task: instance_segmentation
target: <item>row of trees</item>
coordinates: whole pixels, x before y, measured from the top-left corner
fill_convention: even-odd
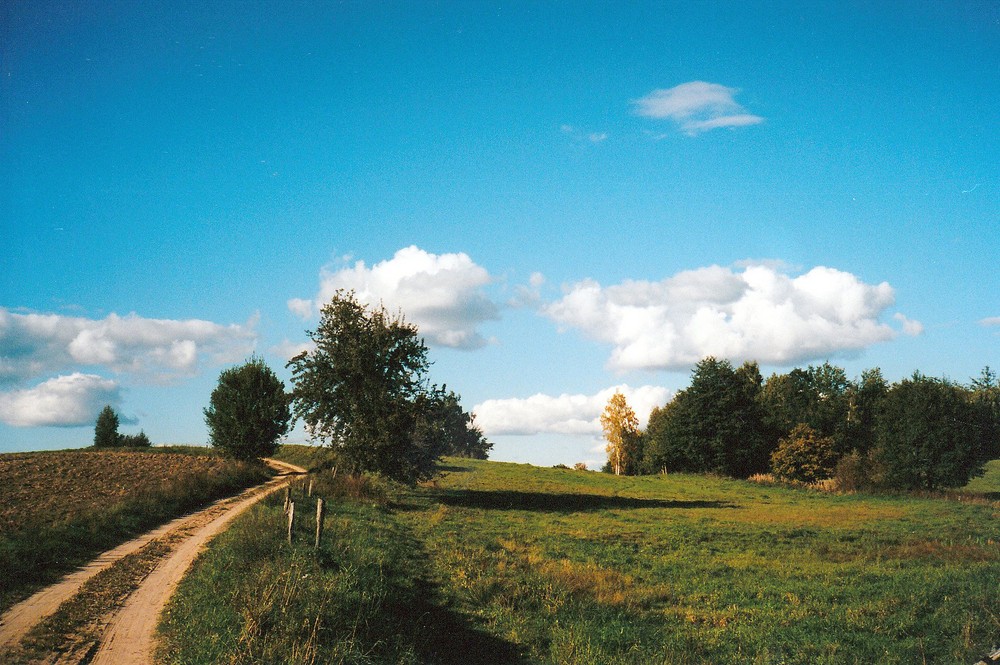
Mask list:
[[[308,332],[315,349],[299,354],[290,361],[293,388],[290,392],[260,358],[254,357],[242,366],[224,370],[204,412],[211,443],[233,456],[252,459],[273,454],[281,437],[287,434],[296,418],[302,419],[311,438],[334,448],[339,463],[349,471],[378,473],[407,483],[431,477],[441,456],[451,455],[485,459],[492,446],[461,405],[459,395],[429,382],[427,349],[415,326],[381,308],[370,308],[356,300],[353,292],[338,291],[322,311],[318,329]]]
[[[696,364],[690,385],[666,405],[652,409],[646,431],[641,433],[634,421],[620,415],[628,408],[622,395],[613,396],[602,419],[609,448],[609,471],[634,474],[672,471],[721,474],[740,478],[769,471],[782,478],[810,482],[836,476],[846,485],[928,490],[960,486],[981,471],[984,461],[1000,456],[1000,381],[988,367],[967,386],[917,373],[891,386],[877,368],[863,372],[859,380],[849,380],[843,369],[826,363],[763,379],[756,363],[748,362],[736,367],[727,361],[709,357]]]

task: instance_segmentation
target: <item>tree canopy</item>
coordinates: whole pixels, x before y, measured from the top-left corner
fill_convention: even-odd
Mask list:
[[[879,463],[884,485],[895,488],[932,490],[944,487],[961,487],[972,477],[980,473],[986,456],[982,440],[976,433],[976,411],[965,388],[946,380],[932,378],[917,374],[894,385],[885,396],[877,421],[877,446],[873,454]]]
[[[118,432],[119,422],[119,417],[110,405],[106,405],[99,414],[95,424],[94,447],[114,447],[119,445],[120,436]]]
[[[428,368],[427,349],[415,325],[406,322],[402,315],[392,315],[383,307],[371,308],[359,302],[352,291],[338,291],[322,309],[318,328],[308,333],[316,347],[295,357],[287,364],[292,370],[294,413],[303,420],[311,436],[335,448],[339,462],[354,472],[372,472],[410,483],[433,476],[437,460],[444,454],[485,455],[491,447],[458,404],[458,396],[430,385],[426,377]]]
[[[239,459],[250,460],[270,456],[276,452],[280,439],[288,433],[292,423],[289,397],[286,393],[284,384],[264,362],[261,358],[255,356],[242,365],[224,370],[220,375],[217,387],[212,392],[209,406],[203,410],[211,445],[221,450],[228,456]]]
[[[694,369],[690,387],[680,391],[666,407],[651,415],[649,426],[647,465],[653,471],[664,468],[670,471],[707,472],[744,477],[767,469],[772,446],[764,434],[763,414],[758,400],[762,379],[756,363],[746,363],[735,369],[729,361],[709,357],[699,362]]]
[[[600,418],[600,422],[607,442],[606,449],[610,466],[617,476],[627,472],[627,467],[636,465],[640,458],[641,452],[638,448],[639,442],[639,429],[637,416],[634,411],[627,403],[625,396],[620,392],[614,392]]]

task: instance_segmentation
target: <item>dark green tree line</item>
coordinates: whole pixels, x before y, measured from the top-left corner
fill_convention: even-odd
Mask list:
[[[843,369],[827,363],[772,376],[762,383],[756,364],[747,362],[735,369],[729,361],[707,358],[695,365],[690,386],[680,391],[670,403],[652,410],[644,437],[646,442],[641,472],[677,471],[718,473],[738,477],[769,470],[783,478],[810,482],[849,472],[845,485],[903,489],[932,489],[962,486],[981,471],[984,462],[1000,456],[1000,381],[988,367],[967,386],[918,374],[890,386],[877,368],[864,371],[856,382],[848,379]]]

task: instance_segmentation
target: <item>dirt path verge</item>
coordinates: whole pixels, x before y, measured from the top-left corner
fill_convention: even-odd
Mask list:
[[[240,513],[289,482],[289,474],[305,473],[300,467],[275,460],[267,460],[279,472],[279,476],[264,484],[247,490],[237,496],[215,502],[201,511],[181,517],[101,555],[89,564],[14,606],[0,618],[0,650],[16,650],[16,646],[32,629],[57,612],[62,605],[79,594],[84,585],[130,555],[134,555],[154,541],[167,544],[165,554],[145,579],[132,580],[139,586],[111,618],[91,617],[90,621],[109,626],[97,648],[80,649],[80,645],[66,645],[55,662],[75,663],[82,659],[96,663],[150,663],[152,637],[160,611],[175,587],[202,547]],[[91,626],[87,633],[93,633],[96,626]]]

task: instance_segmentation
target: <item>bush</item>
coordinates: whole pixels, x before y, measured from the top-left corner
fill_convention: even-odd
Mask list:
[[[780,439],[777,448],[771,455],[772,472],[778,479],[791,480],[807,483],[813,483],[833,477],[837,460],[833,437],[820,437],[810,426],[800,423],[793,428],[787,437]]]
[[[119,441],[119,445],[123,447],[138,448],[142,448],[151,447],[152,443],[144,431],[141,431],[137,434],[133,435],[120,435]]]
[[[835,467],[834,476],[838,490],[844,492],[870,491],[878,487],[880,474],[878,470],[878,466],[871,454],[863,454],[857,451],[853,451],[838,460]]]
[[[213,390],[208,408],[204,409],[205,420],[209,431],[211,445],[219,449],[227,456],[243,460],[252,460],[273,455],[277,450],[279,439],[287,433],[291,425],[290,398],[285,392],[284,385],[262,359],[255,356],[243,365],[225,370],[220,374],[218,386]]]

